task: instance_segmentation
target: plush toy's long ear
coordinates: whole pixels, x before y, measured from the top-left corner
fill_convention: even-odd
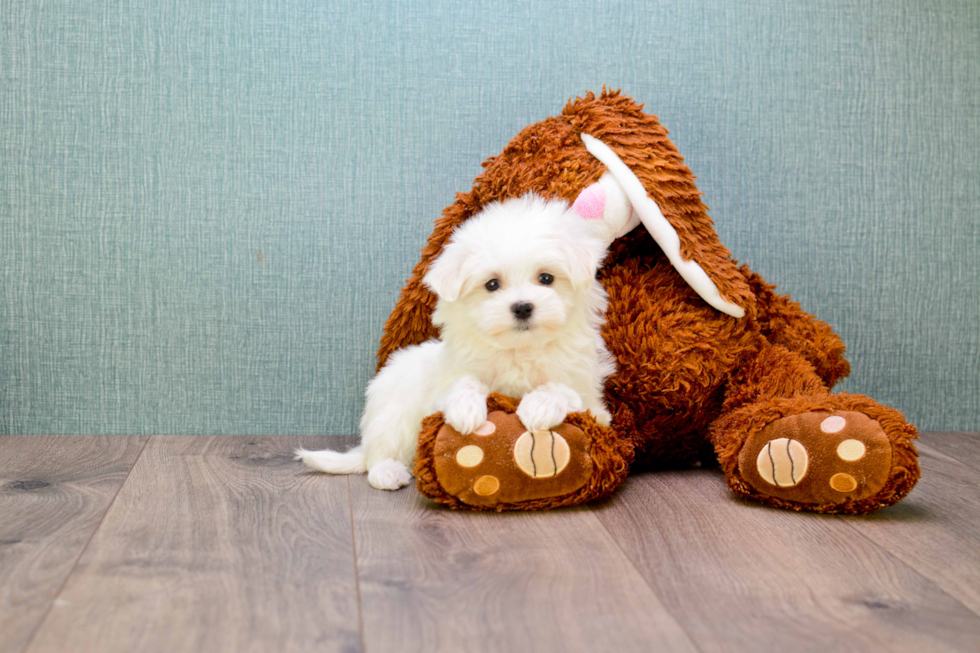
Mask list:
[[[600,239],[608,246],[616,239],[624,235],[640,224],[640,217],[634,210],[623,188],[611,172],[605,171],[597,182],[585,188],[575,199],[572,208],[584,221],[587,231]]]
[[[717,286],[699,264],[693,260],[686,260],[682,257],[680,239],[676,230],[664,216],[659,206],[649,195],[641,182],[625,163],[602,141],[583,133],[581,137],[589,152],[603,163],[607,169],[598,183],[586,188],[573,205],[582,216],[593,220],[597,231],[614,234],[609,242],[642,223],[681,276],[709,305],[737,319],[746,315],[743,308],[723,298]],[[598,215],[598,207],[603,205],[602,198],[606,199],[610,218]],[[623,196],[630,207],[629,215],[621,206]],[[581,200],[583,210],[578,209]]]

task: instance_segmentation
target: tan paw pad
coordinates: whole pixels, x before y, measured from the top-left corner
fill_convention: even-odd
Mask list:
[[[854,477],[845,473],[838,473],[831,476],[829,483],[832,489],[838,492],[844,493],[851,492],[857,488],[858,483]]]
[[[841,442],[838,446],[836,451],[837,455],[842,461],[853,462],[860,460],[865,454],[867,449],[864,443],[859,440],[853,439],[848,439]]]
[[[497,493],[500,487],[500,481],[496,477],[489,475],[485,475],[478,478],[473,485],[473,489],[476,494],[486,497]]]
[[[475,445],[467,445],[458,450],[456,457],[456,461],[460,466],[468,468],[475,467],[482,462],[484,455],[483,449]]]
[[[496,431],[496,427],[492,421],[488,420],[474,431],[475,435],[483,436],[487,436],[491,435]]]
[[[844,429],[846,425],[846,420],[842,417],[837,415],[833,415],[823,420],[820,425],[820,429],[825,433],[831,434],[832,433],[837,433]]]
[[[797,485],[805,477],[809,461],[806,449],[799,441],[786,438],[778,438],[767,443],[758,454],[756,464],[759,474],[767,483],[780,487],[791,487]]]
[[[517,465],[524,473],[533,478],[548,478],[555,477],[565,469],[571,457],[569,445],[565,439],[553,431],[542,430],[532,432],[526,431],[518,439],[514,448],[514,458]]]

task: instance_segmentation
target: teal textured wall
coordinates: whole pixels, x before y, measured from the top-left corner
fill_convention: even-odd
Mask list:
[[[4,0],[0,25],[0,432],[38,433],[354,433],[381,328],[434,219],[522,126],[560,111],[567,98],[606,85],[621,87],[660,117],[696,174],[726,246],[843,334],[855,372],[844,388],[869,394],[900,409],[926,430],[980,427],[980,4],[974,1],[814,2],[810,0],[663,2],[374,2],[369,0],[88,2]]]

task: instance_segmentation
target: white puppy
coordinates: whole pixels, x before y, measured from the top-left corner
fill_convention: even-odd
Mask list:
[[[595,277],[607,245],[564,201],[548,201],[531,194],[491,205],[458,227],[423,280],[439,296],[432,320],[441,330],[441,338],[395,352],[368,386],[366,407],[361,422],[361,445],[347,452],[297,450],[297,457],[314,469],[335,474],[368,473],[368,483],[375,488],[393,490],[408,484],[422,419],[441,410],[447,423],[463,434],[470,434],[487,420],[486,396],[493,391],[521,399],[516,415],[529,430],[546,429],[561,424],[567,413],[589,409],[600,424],[608,425],[611,417],[604,403],[604,381],[615,369],[599,332],[608,299]]]

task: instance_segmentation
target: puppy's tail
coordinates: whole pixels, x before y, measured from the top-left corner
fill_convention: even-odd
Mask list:
[[[310,451],[300,448],[295,450],[296,460],[300,460],[312,469],[333,474],[357,474],[367,472],[362,446],[358,446],[346,452],[341,452],[329,450],[315,451]]]

